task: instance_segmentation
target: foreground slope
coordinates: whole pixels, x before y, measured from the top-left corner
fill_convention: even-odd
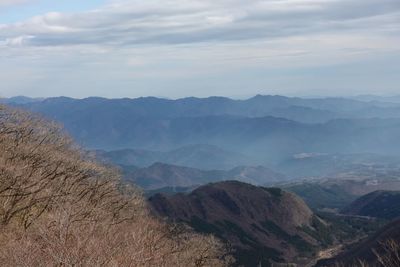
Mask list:
[[[398,219],[389,224],[367,239],[353,246],[334,258],[327,260],[320,261],[316,266],[327,266],[331,267],[342,266],[361,266],[382,267],[380,266],[389,267],[395,267],[400,266],[400,220]],[[363,265],[362,263],[367,263]]]
[[[184,229],[162,223],[149,214],[146,203],[138,190],[120,183],[118,174],[113,170],[100,165],[86,155],[55,125],[29,114],[0,106],[0,266],[200,266],[225,266],[229,263],[221,257],[225,254],[221,244],[212,236],[201,236]]]
[[[269,266],[270,262],[290,262],[297,261],[302,257],[310,257],[318,246],[330,239],[325,222],[316,217],[302,200],[293,194],[281,190],[277,188],[268,188],[258,187],[235,181],[215,183],[200,187],[188,195],[180,194],[173,196],[159,194],[150,198],[150,203],[157,214],[163,217],[167,217],[175,221],[186,222],[198,231],[215,234],[222,239],[232,244],[236,251],[235,256],[239,265],[250,266]]]

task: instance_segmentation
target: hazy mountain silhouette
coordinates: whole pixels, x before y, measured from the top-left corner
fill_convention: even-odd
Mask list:
[[[219,148],[218,146],[196,144],[198,145],[190,145],[181,147],[177,149],[166,151],[154,151],[139,149],[128,149],[109,151],[96,151],[96,153],[100,158],[119,165],[131,165],[139,167],[147,167],[157,162],[162,162],[168,164],[177,165],[195,168],[211,170],[216,169],[231,169],[237,166],[253,164],[255,161],[241,154]]]
[[[129,167],[123,167],[124,175],[124,179],[138,185],[146,190],[153,190],[171,187],[173,188],[177,187],[186,188],[203,185],[212,182],[228,180],[236,180],[257,185],[265,185],[283,181],[288,179],[288,178],[265,167],[261,166],[251,167],[249,166],[237,167],[227,171],[219,170],[203,170],[192,168],[161,163],[155,163],[149,167],[129,169]]]
[[[133,99],[108,99],[97,97],[92,97],[84,99],[74,99],[65,97],[49,98],[39,103],[31,103],[28,107],[34,110],[58,117],[63,117],[67,114],[72,118],[77,112],[89,109],[102,117],[104,112],[112,112],[113,116],[118,115],[129,115],[135,117],[178,117],[231,115],[236,116],[253,117],[276,116],[309,123],[324,122],[336,118],[394,117],[399,117],[400,113],[399,104],[380,102],[367,102],[350,99],[340,98],[321,98],[307,99],[291,97],[277,96],[267,96],[258,95],[254,97],[246,100],[235,100],[223,97],[196,98],[192,97],[173,100],[151,97],[145,97]],[[369,114],[364,114],[367,110],[372,110],[377,113],[369,112]]]
[[[400,216],[400,191],[375,191],[359,198],[343,209],[342,213],[350,215],[366,216],[392,220]]]
[[[46,98],[32,98],[24,96],[17,96],[9,98],[1,98],[1,95],[0,97],[0,103],[6,104],[17,105],[21,105],[28,104],[36,102],[40,102],[44,100]]]
[[[67,130],[85,147],[97,149],[114,150],[120,149],[173,150],[181,147],[202,144],[217,146],[224,150],[242,154],[261,163],[272,161],[279,162],[299,153],[366,153],[399,154],[400,145],[397,141],[400,131],[400,119],[398,107],[393,104],[365,102],[340,98],[312,99],[291,98],[279,96],[257,96],[247,100],[234,100],[222,97],[198,98],[188,98],[173,100],[155,98],[121,99],[90,98],[79,100],[64,97],[47,99],[43,101],[24,104],[20,106],[43,114],[64,124]],[[366,116],[365,110],[371,112],[367,119],[359,119]],[[270,115],[282,117],[277,118]],[[385,117],[395,117],[390,119]]]
[[[281,186],[284,189],[295,193],[304,199],[309,206],[315,209],[322,209],[326,208],[331,209],[336,209],[340,210],[345,208],[358,198],[375,191],[382,190],[400,190],[400,180],[396,177],[389,177],[384,175],[376,176],[372,172],[370,177],[360,174],[356,174],[353,178],[349,174],[342,177],[329,179],[317,179],[313,181],[303,181],[286,184]],[[368,199],[375,195],[372,195],[365,198]]]

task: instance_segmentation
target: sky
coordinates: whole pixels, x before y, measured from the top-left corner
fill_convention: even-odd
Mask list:
[[[363,94],[390,95],[400,94],[400,0],[158,0],[58,0],[0,0],[0,98],[21,95],[35,97],[66,96],[81,98],[90,96],[125,97],[154,96],[172,98],[191,96],[203,97],[214,95],[238,98],[247,97],[257,94],[275,94],[297,96],[351,96]]]

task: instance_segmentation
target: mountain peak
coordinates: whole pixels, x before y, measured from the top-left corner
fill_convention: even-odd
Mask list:
[[[307,234],[315,231],[314,221],[319,220],[302,200],[293,194],[277,188],[268,188],[255,186],[236,181],[225,181],[210,184],[200,187],[189,194],[178,194],[170,197],[164,194],[158,194],[148,199],[156,214],[162,217],[167,217],[174,221],[187,223],[200,232],[212,233],[233,245],[237,252],[236,256],[240,265],[246,256],[246,266],[253,266],[251,262],[259,262],[265,260],[260,255],[270,255],[269,259],[280,261],[285,260],[289,262],[301,254],[304,249],[312,251],[312,247],[318,244],[318,234],[311,236]],[[249,263],[248,258],[250,254],[255,257]],[[307,229],[312,232],[305,232],[300,229]]]

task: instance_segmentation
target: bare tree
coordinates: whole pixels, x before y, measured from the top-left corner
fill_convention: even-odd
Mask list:
[[[392,239],[390,239],[384,242],[381,242],[381,247],[380,251],[374,250],[374,254],[376,255],[378,263],[382,266],[385,267],[396,267],[400,266],[400,244],[396,241]]]
[[[152,217],[149,213],[141,193],[137,188],[122,184],[116,169],[101,165],[79,149],[58,125],[47,121],[35,115],[0,105],[0,266],[227,266],[231,260],[226,254],[224,246],[214,237],[195,234],[188,229],[166,224]]]

